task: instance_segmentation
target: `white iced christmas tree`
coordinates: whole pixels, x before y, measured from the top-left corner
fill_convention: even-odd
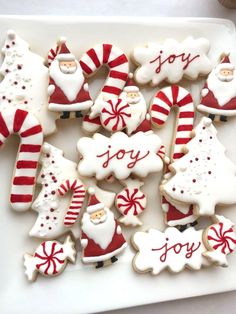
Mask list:
[[[81,214],[81,210],[76,207],[83,203],[84,188],[81,186],[82,182],[78,174],[77,168],[77,164],[67,159],[63,155],[63,151],[48,143],[44,143],[40,162],[42,167],[38,177],[37,183],[41,185],[42,189],[32,205],[32,209],[38,213],[38,216],[34,225],[30,231],[30,236],[46,239],[55,239],[64,234],[70,231],[76,239],[80,236],[80,231],[79,222]],[[102,190],[95,185],[96,181],[94,179],[85,181],[87,186],[93,186],[95,189],[95,193],[100,200],[107,206],[112,206],[114,202],[115,193]],[[62,183],[65,186],[60,189],[66,193],[62,196],[57,192]],[[73,185],[71,189],[68,189],[66,182],[69,180]],[[69,225],[70,219],[74,219],[73,224]],[[74,198],[72,198],[72,189],[77,191],[74,192]],[[76,215],[75,211],[80,212]],[[76,188],[76,183],[79,188]]]
[[[188,153],[180,159],[169,166],[173,174],[169,179],[163,181],[161,188],[162,193],[169,199],[190,204],[194,204],[195,213],[201,215],[214,215],[216,205],[226,205],[236,203],[236,167],[226,156],[224,147],[217,138],[217,132],[210,119],[204,117],[200,122],[195,129],[195,136],[186,146]]]
[[[48,97],[47,93],[48,81],[48,70],[44,63],[44,59],[40,56],[34,53],[29,50],[29,44],[22,39],[13,31],[8,31],[2,51],[4,55],[4,59],[0,69],[0,73],[3,78],[0,84],[0,112],[10,107],[23,109],[32,112],[39,120],[43,128],[44,134],[47,135],[53,133],[56,127],[55,122],[56,118],[56,114],[48,111]]]

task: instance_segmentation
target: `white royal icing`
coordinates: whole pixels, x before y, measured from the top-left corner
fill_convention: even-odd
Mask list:
[[[188,153],[181,158],[170,165],[173,175],[161,185],[161,191],[166,197],[174,200],[195,205],[195,213],[201,215],[214,215],[216,204],[226,205],[236,203],[236,167],[226,156],[224,147],[217,138],[217,132],[210,119],[204,117],[200,122],[195,129],[195,136],[186,146]]]
[[[145,84],[150,82],[154,85],[157,85],[163,81],[166,80],[171,83],[178,83],[183,77],[183,76],[189,79],[195,79],[200,75],[205,75],[209,73],[212,67],[207,55],[210,46],[208,40],[204,38],[193,39],[191,36],[180,42],[178,42],[174,39],[167,39],[163,44],[157,43],[148,43],[146,47],[138,47],[134,49],[133,54],[134,61],[140,66],[135,73],[135,77],[138,83]]]
[[[201,254],[206,250],[204,245],[202,242],[202,236],[203,230],[196,231],[194,228],[190,228],[182,232],[173,227],[169,227],[163,232],[159,231],[155,229],[151,229],[147,232],[136,232],[133,237],[132,241],[135,247],[138,252],[134,258],[133,263],[135,270],[139,272],[145,272],[150,271],[155,275],[159,274],[163,270],[168,267],[170,271],[177,273],[187,267],[194,270],[199,270],[202,265],[208,265],[207,261]]]
[[[31,112],[37,117],[41,124],[45,135],[53,133],[56,129],[55,121],[57,116],[53,113],[49,112],[47,108],[48,97],[47,93],[48,75],[48,70],[44,64],[44,59],[40,56],[34,53],[29,50],[29,44],[12,31],[9,31],[6,38],[2,51],[4,55],[4,59],[0,69],[0,73],[4,77],[0,84],[0,110],[3,111],[10,107],[19,108]]]
[[[80,175],[90,177],[95,176],[98,181],[108,177],[112,174],[115,177],[120,180],[126,179],[131,173],[141,177],[146,177],[149,173],[162,171],[163,166],[163,162],[157,154],[161,146],[161,140],[156,134],[147,132],[148,133],[139,132],[129,137],[124,133],[118,132],[113,134],[110,138],[98,133],[93,136],[93,138],[84,137],[79,140],[77,146],[78,151],[82,155],[82,159],[79,163],[78,168]]]

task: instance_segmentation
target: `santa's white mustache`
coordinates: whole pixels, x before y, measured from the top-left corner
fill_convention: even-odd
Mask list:
[[[61,64],[60,69],[62,72],[62,73],[66,74],[70,74],[75,73],[75,72],[77,68],[76,66],[71,67],[63,66]]]
[[[106,219],[107,217],[108,216],[104,215],[100,218],[92,219],[91,217],[91,221],[96,225],[100,223],[103,223]]]
[[[218,79],[224,82],[229,82],[233,80],[234,78],[234,76],[232,75],[228,75],[226,76],[219,74],[217,76]]]

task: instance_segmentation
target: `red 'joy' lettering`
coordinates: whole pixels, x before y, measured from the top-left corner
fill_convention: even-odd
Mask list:
[[[201,242],[195,243],[194,242],[192,243],[186,242],[188,243],[177,243],[173,245],[168,247],[168,243],[169,239],[167,238],[166,237],[166,242],[162,247],[158,248],[153,248],[152,251],[163,251],[163,252],[160,256],[160,260],[161,262],[165,262],[168,256],[168,252],[172,250],[178,255],[179,254],[185,250],[183,249],[187,250],[185,252],[185,256],[187,259],[191,258],[194,252],[198,250],[201,244]]]
[[[173,54],[169,55],[167,58],[163,59],[162,58],[163,51],[161,50],[160,49],[160,54],[154,59],[149,62],[151,64],[156,62],[157,64],[156,72],[157,74],[161,72],[162,68],[162,66],[166,63],[167,63],[171,64],[175,62],[177,58],[179,58],[183,64],[183,68],[181,69],[185,70],[189,65],[192,62],[196,59],[200,57],[200,55],[198,55],[192,56],[191,53],[182,53],[177,55]]]
[[[113,154],[112,155],[110,151],[111,147],[109,144],[108,149],[108,150],[103,153],[99,155],[96,155],[96,157],[100,158],[104,157],[106,158],[102,165],[104,167],[102,168],[107,168],[109,165],[110,161],[114,159],[115,157],[117,160],[121,160],[124,159],[127,155],[130,159],[130,162],[127,163],[127,168],[132,169],[137,163],[139,161],[145,158],[149,155],[150,151],[148,151],[143,155],[141,155],[141,151],[140,150],[136,151],[134,149],[126,151],[127,150],[121,149],[119,150]]]

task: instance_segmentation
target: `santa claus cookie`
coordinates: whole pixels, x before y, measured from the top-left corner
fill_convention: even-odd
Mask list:
[[[145,118],[147,110],[146,102],[142,94],[137,86],[132,79],[133,75],[131,72],[124,88],[122,92],[118,98],[113,98],[107,101],[97,101],[91,108],[91,112],[89,116],[92,119],[96,117],[100,117],[101,125],[107,130],[113,132],[120,131],[124,129],[129,135],[136,130],[138,126],[142,123]]]
[[[78,141],[77,148],[82,157],[79,163],[78,168],[80,175],[90,177],[96,177],[97,180],[101,180],[107,178],[112,175],[119,180],[123,180],[127,178],[132,174],[142,178],[147,176],[149,173],[160,172],[163,168],[163,156],[158,154],[162,150],[163,146],[159,137],[151,131],[144,132],[137,130],[139,131],[130,137],[122,132],[114,133],[110,138],[96,132],[92,138],[84,137]]]
[[[3,77],[3,78],[0,84],[0,111],[2,112],[11,108],[24,110],[34,115],[39,121],[42,126],[44,135],[48,135],[54,132],[56,128],[55,121],[58,116],[54,113],[48,111],[48,97],[47,93],[48,71],[47,67],[44,64],[44,59],[35,53],[30,51],[29,44],[21,38],[13,31],[9,30],[7,33],[6,39],[2,50],[4,57],[3,62],[0,68],[0,73]]]
[[[119,212],[123,215],[119,218],[119,222],[120,222],[128,226],[139,226],[143,224],[138,217],[141,213],[142,214],[146,207],[147,201],[145,194],[141,191],[140,187],[144,184],[142,181],[136,179],[132,179],[128,179],[121,182],[125,187],[124,189],[117,194],[116,199],[116,207]]]
[[[178,42],[174,39],[167,39],[163,44],[159,43],[149,43],[144,47],[136,47],[133,52],[132,56],[135,63],[139,66],[135,73],[135,78],[138,83],[142,84],[146,84],[150,82],[154,87],[165,80],[173,84],[179,82],[184,77],[188,79],[195,80],[200,75],[205,75],[209,73],[212,67],[210,61],[207,56],[210,46],[209,41],[204,38],[193,39],[191,36],[180,42]]]
[[[194,213],[197,215],[205,215],[210,216],[214,215],[216,205],[227,205],[236,203],[236,166],[225,156],[225,148],[219,141],[217,137],[217,132],[212,123],[211,119],[204,117],[195,128],[195,137],[185,145],[186,154],[181,158],[173,162],[169,167],[172,174],[165,178],[160,187],[161,192],[167,200],[194,205]]]
[[[209,75],[207,80],[201,93],[202,97],[200,103],[197,107],[198,110],[204,113],[209,115],[212,120],[217,120],[214,118],[219,117],[220,121],[227,122],[227,117],[236,115],[236,74],[234,65],[231,63],[228,55],[223,55],[220,63],[213,69]]]
[[[67,236],[64,243],[62,244],[56,241],[46,241],[41,243],[37,248],[33,255],[29,254],[28,253],[24,254],[24,259],[25,273],[29,281],[36,281],[38,273],[46,277],[52,277],[58,275],[63,272],[66,266],[68,261],[75,264],[76,254],[75,245],[70,236]]]
[[[76,118],[82,117],[81,111],[89,109],[93,103],[90,96],[88,89],[88,85],[85,80],[84,76],[83,71],[79,63],[75,58],[75,57],[69,50],[66,45],[66,38],[62,38],[58,41],[58,45],[55,50],[51,49],[49,56],[50,58],[49,75],[50,76],[49,81],[48,91],[49,97],[49,110],[61,113],[60,119],[65,119],[71,117],[70,113],[74,112]]]
[[[113,263],[118,260],[116,255],[119,254],[126,248],[127,244],[122,234],[121,229],[109,208],[105,207],[97,198],[94,191],[91,187],[88,192],[91,194],[89,202],[85,213],[84,213],[81,221],[82,225],[81,227],[82,231],[81,235],[82,255],[82,260],[85,264],[90,263],[97,263],[96,268],[104,267],[104,262],[109,263],[107,262]]]

